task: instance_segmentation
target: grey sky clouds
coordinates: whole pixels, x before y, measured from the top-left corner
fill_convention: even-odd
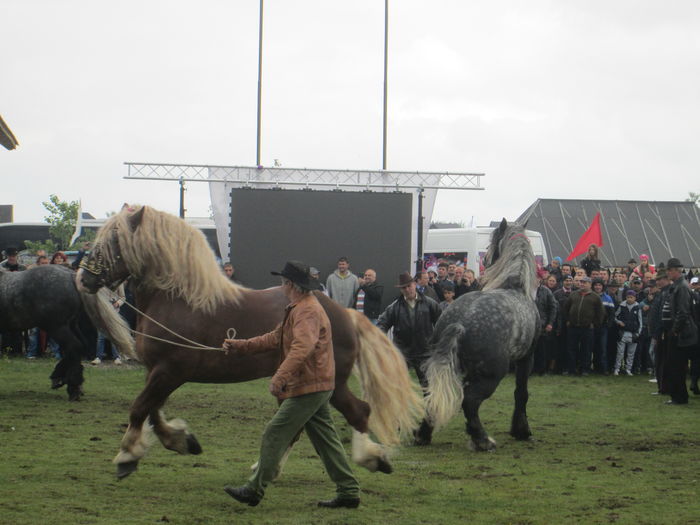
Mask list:
[[[487,222],[501,216],[515,218],[537,197],[683,200],[689,191],[700,191],[697,138],[700,134],[700,3],[693,1],[502,1],[487,2],[394,0],[390,2],[389,169],[406,170],[485,172],[486,192],[439,192],[434,219]],[[258,1],[55,1],[5,0],[0,3],[2,38],[13,47],[3,58],[0,111],[21,143],[15,152],[0,151],[1,202],[15,204],[16,221],[42,220],[41,202],[54,192],[64,199],[82,199],[84,209],[100,217],[129,200],[177,212],[178,191],[175,183],[125,181],[123,161],[247,165],[255,163],[255,132]],[[286,167],[379,169],[381,165],[383,1],[338,2],[326,0],[266,1],[262,164],[271,165],[276,158]],[[189,215],[208,214],[207,185],[191,183],[187,194]]]

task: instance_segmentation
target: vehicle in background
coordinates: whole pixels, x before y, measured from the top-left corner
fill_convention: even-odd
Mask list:
[[[428,231],[426,246],[424,252],[424,267],[428,270],[432,269],[436,270],[439,261],[444,260],[474,270],[476,277],[480,276],[484,269],[483,260],[489,245],[493,227],[476,227],[474,228],[462,228],[432,229]],[[538,267],[543,267],[549,263],[542,235],[538,232],[526,230],[526,234],[531,243]]]

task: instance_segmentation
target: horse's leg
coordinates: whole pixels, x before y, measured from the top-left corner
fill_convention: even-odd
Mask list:
[[[301,432],[299,432],[292,441],[283,455],[278,465],[277,470],[272,479],[273,481],[279,478],[291,452],[293,446],[299,439],[301,435]],[[257,461],[249,468],[254,472],[256,471],[259,465],[259,461]]]
[[[195,436],[190,432],[186,422],[181,419],[174,419],[166,422],[164,415],[159,406],[151,408],[149,419],[153,427],[154,432],[165,448],[172,450],[181,454],[191,454],[196,455],[201,454],[202,449]]]
[[[513,437],[519,440],[526,440],[532,435],[528,423],[526,409],[529,395],[527,387],[529,374],[532,366],[533,358],[531,354],[516,361],[516,368],[515,373],[516,387],[514,392],[515,404],[510,433]]]
[[[372,441],[368,432],[368,421],[371,409],[367,403],[359,399],[351,392],[346,384],[337,385],[330,402],[345,418],[354,429],[353,436],[352,457],[354,462],[372,472],[380,471],[387,474],[393,471],[386,452],[381,445]]]
[[[145,387],[133,403],[130,412],[128,429],[122,439],[119,452],[113,461],[117,466],[117,479],[122,479],[136,470],[140,459],[144,456],[148,447],[147,439],[144,435],[144,424],[153,407],[160,408],[167,398],[182,382],[174,379],[168,374],[163,373],[160,368],[154,368],[149,373]]]
[[[490,376],[486,377],[473,375],[465,381],[464,390],[464,398],[462,406],[465,417],[467,420],[466,427],[466,431],[471,438],[471,446],[478,451],[486,451],[495,449],[496,443],[493,439],[488,436],[481,423],[479,416],[479,410],[481,403],[492,395],[500,381],[501,377],[494,377]]]
[[[82,389],[82,385],[84,381],[83,372],[83,367],[80,359],[82,346],[80,341],[74,333],[69,325],[64,325],[48,332],[49,337],[53,338],[60,346],[62,357],[55,367],[50,377],[53,389],[66,385],[70,401],[78,401],[83,393]]]

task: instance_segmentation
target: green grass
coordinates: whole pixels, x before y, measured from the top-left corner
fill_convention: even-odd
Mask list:
[[[167,416],[185,418],[205,450],[201,456],[180,456],[155,443],[135,474],[118,483],[111,460],[117,452],[131,403],[143,385],[144,369],[136,367],[86,366],[85,396],[80,403],[68,403],[65,391],[50,391],[48,376],[54,364],[47,360],[1,359],[0,368],[0,524],[172,523],[177,524],[205,523],[336,524],[396,523],[405,524],[469,523],[520,524],[595,523],[675,524],[700,523],[700,501],[698,494],[700,443],[700,398],[693,398],[688,406],[665,406],[661,397],[649,395],[655,387],[644,377],[536,377],[531,380],[529,414],[534,437],[531,442],[516,442],[507,435],[512,407],[513,378],[509,376],[482,408],[482,421],[499,446],[494,453],[474,453],[467,448],[462,415],[435,436],[432,447],[404,447],[395,453],[393,475],[372,474],[356,466],[363,491],[361,508],[354,510],[328,510],[315,507],[317,499],[333,497],[334,489],[307,439],[303,438],[294,450],[280,480],[274,483],[258,508],[239,505],[222,491],[223,484],[241,484],[249,474],[249,467],[256,459],[261,431],[277,405],[262,381],[233,385],[187,384],[175,392],[166,406]],[[349,452],[350,433],[341,415],[334,415]]]

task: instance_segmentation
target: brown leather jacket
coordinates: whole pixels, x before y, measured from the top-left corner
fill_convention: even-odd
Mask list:
[[[280,400],[316,392],[334,390],[335,369],[330,322],[319,302],[311,293],[287,306],[283,322],[272,332],[246,340],[235,340],[233,350],[246,353],[262,352],[281,347],[281,363],[273,379],[281,379],[284,385]]]

